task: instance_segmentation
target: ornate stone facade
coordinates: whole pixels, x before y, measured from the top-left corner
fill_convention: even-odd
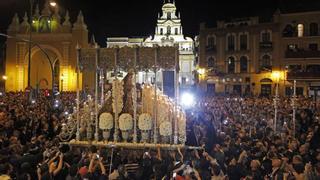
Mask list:
[[[75,23],[71,23],[68,11],[62,17],[59,13],[57,9],[52,9],[49,5],[49,1],[46,1],[45,5],[41,12],[41,14],[37,4],[31,20],[26,13],[21,23],[17,14],[15,14],[9,27],[7,33],[14,38],[7,39],[6,58],[6,66],[5,64],[7,78],[6,85],[6,91],[17,91],[24,90],[28,84],[28,77],[29,43],[22,40],[22,39],[29,40],[31,31],[31,41],[39,45],[46,53],[42,52],[38,47],[33,44],[31,47],[30,84],[33,88],[46,89],[51,89],[52,85],[52,73],[49,58],[54,67],[54,76],[56,86],[61,90],[68,91],[74,91],[76,88],[76,75],[75,71],[76,67],[76,53],[75,48],[78,43],[81,47],[88,47],[88,32],[86,24],[85,24],[83,15],[80,11]],[[31,30],[30,28],[29,22],[31,22]],[[64,19],[63,23],[60,19]]]

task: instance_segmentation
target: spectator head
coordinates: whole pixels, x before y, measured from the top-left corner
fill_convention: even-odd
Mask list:
[[[273,158],[272,156],[272,167],[275,168],[279,168],[281,166],[282,162],[282,161],[278,156],[274,156]]]
[[[252,160],[250,164],[251,170],[254,171],[258,170],[260,168],[261,164],[259,160]]]
[[[93,153],[97,153],[97,149],[96,146],[92,146],[94,145],[90,146],[90,152]]]
[[[82,178],[86,176],[88,172],[88,168],[85,166],[84,166],[80,168],[78,172],[79,174]]]

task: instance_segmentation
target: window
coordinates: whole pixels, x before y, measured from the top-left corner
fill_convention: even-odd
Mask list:
[[[240,59],[240,72],[242,73],[246,73],[248,70],[248,60],[246,56],[242,56]]]
[[[170,35],[171,33],[171,27],[169,25],[167,28],[167,34]]]
[[[309,45],[309,49],[312,51],[318,51],[318,44],[316,43],[312,43],[310,44]]]
[[[262,68],[266,68],[271,70],[271,59],[269,55],[264,55],[262,58],[261,62],[261,66]]]
[[[227,61],[228,73],[235,73],[235,58],[233,57],[229,57]]]
[[[186,85],[187,81],[187,78],[186,77],[182,77],[182,85]]]
[[[167,19],[171,19],[171,12],[168,12],[167,15]]]
[[[260,95],[262,96],[266,96],[267,97],[271,95],[271,84],[261,84],[261,91]]]
[[[208,60],[208,64],[207,64],[209,68],[211,68],[215,67],[215,59],[212,57],[211,56]]]
[[[247,48],[247,37],[249,37],[245,34],[241,34],[243,35],[240,35],[240,50],[247,50],[248,46]]]
[[[228,47],[228,51],[234,51],[235,49],[235,36],[234,35],[230,35],[230,37],[229,35],[227,39]]]
[[[311,36],[317,36],[318,34],[318,24],[316,23],[311,23],[309,29],[310,33],[308,34]]]
[[[178,28],[175,28],[175,35],[178,35]]]
[[[261,38],[262,42],[271,42],[271,36],[270,32],[263,32],[261,35],[262,40]]]
[[[215,43],[215,38],[213,36],[209,36],[207,39],[207,46],[210,47],[214,47]]]
[[[304,28],[303,24],[298,24],[297,28],[298,32],[298,37],[303,37],[304,33]]]
[[[283,37],[293,37],[294,33],[294,29],[292,25],[290,24],[286,25],[286,26],[283,31],[283,33],[282,31]]]
[[[163,35],[163,28],[160,28],[160,35]]]

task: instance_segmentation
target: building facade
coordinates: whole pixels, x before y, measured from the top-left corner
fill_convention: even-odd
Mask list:
[[[29,43],[22,39],[26,39],[29,40],[31,30],[31,40],[32,42],[30,58],[30,84],[33,88],[46,89],[51,89],[52,85],[52,74],[54,74],[55,84],[60,90],[67,91],[74,91],[76,88],[76,48],[77,44],[82,47],[88,47],[88,31],[81,11],[73,24],[70,21],[69,13],[67,11],[64,17],[59,14],[57,9],[51,8],[47,0],[43,8],[40,13],[40,11],[37,5],[33,14],[32,19],[25,14],[21,21],[17,14],[15,14],[7,31],[7,34],[15,38],[7,38],[6,57],[6,62],[5,67],[7,79],[5,85],[7,91],[18,91],[23,90],[28,86],[29,48]],[[54,73],[52,73],[50,62],[53,64]],[[43,50],[43,51],[38,48],[35,43],[39,45]],[[30,21],[32,25],[30,30]],[[61,19],[65,19],[62,23]]]
[[[162,14],[158,14],[157,26],[156,26],[154,35],[147,38],[139,38],[117,37],[107,38],[107,47],[112,47],[119,46],[117,47],[130,46],[128,47],[136,45],[147,47],[152,47],[156,45],[161,46],[179,46],[179,61],[180,71],[179,76],[180,76],[179,80],[181,87],[186,87],[190,86],[194,84],[194,78],[193,71],[195,70],[194,65],[195,56],[194,49],[194,43],[193,39],[189,37],[185,37],[183,34],[183,29],[181,24],[180,13],[176,13],[177,10],[174,2],[169,2],[164,3],[162,7]],[[145,73],[141,75],[149,78],[143,77],[138,79],[145,79],[148,81],[152,81],[152,73],[146,74]],[[157,79],[161,79],[161,75]]]
[[[219,94],[264,95],[274,95],[277,88],[280,95],[290,95],[292,92],[293,81],[297,80],[297,93],[300,95],[312,95],[316,92],[312,91],[320,86],[320,56],[318,47],[320,43],[319,18],[320,12],[288,13],[283,13],[276,11],[270,21],[263,21],[257,17],[238,19],[229,22],[225,21],[218,21],[217,26],[213,28],[209,28],[204,24],[200,24],[200,31],[198,39],[197,55],[198,59],[197,78],[198,76],[198,86],[203,92]]]

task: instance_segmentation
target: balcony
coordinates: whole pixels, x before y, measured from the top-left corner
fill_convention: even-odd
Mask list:
[[[295,51],[287,50],[285,54],[285,58],[320,58],[320,51],[303,50],[299,50]]]
[[[320,72],[288,72],[287,75],[287,80],[320,80]]]
[[[260,50],[266,51],[270,51],[273,50],[273,43],[271,42],[260,42],[260,46],[259,44]]]

